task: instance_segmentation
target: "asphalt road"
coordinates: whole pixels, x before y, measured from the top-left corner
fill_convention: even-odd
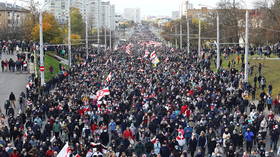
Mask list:
[[[25,86],[28,80],[28,78],[29,74],[24,73],[8,72],[2,72],[2,69],[0,72],[0,107],[2,112],[5,112],[4,107],[4,102],[8,99],[11,92],[14,92],[15,95],[17,100],[17,109],[19,108],[18,105],[18,100],[19,96],[22,91],[25,91]],[[12,58],[14,59],[17,57],[10,55],[2,55],[2,59],[8,59]],[[1,58],[0,61],[2,61]]]

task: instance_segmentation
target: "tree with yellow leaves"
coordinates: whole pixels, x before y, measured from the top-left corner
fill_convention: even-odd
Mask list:
[[[63,32],[62,28],[61,28],[53,15],[49,13],[43,13],[43,41],[46,43],[50,43],[55,44],[62,43],[63,41]],[[32,39],[36,41],[39,41],[40,26],[37,23],[33,29],[32,34]]]

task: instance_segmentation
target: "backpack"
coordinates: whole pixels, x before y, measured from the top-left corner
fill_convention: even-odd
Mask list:
[[[10,107],[10,101],[7,100],[4,106],[6,110],[7,109]]]

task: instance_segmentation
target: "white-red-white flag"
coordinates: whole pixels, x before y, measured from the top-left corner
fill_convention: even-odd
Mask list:
[[[152,60],[156,58],[156,53],[157,52],[153,51],[150,56],[150,60]]]
[[[105,88],[101,90],[97,91],[96,96],[96,97],[98,101],[102,99],[104,96],[109,95],[110,95],[110,92],[108,87],[106,88]]]
[[[110,72],[106,79],[107,82],[110,82],[112,78],[112,72]]]
[[[57,156],[58,157],[69,157],[71,153],[71,150],[68,144],[68,142],[67,142]]]
[[[131,45],[131,43],[129,44],[125,47],[126,49],[126,53],[131,54],[132,43]]]
[[[144,58],[147,58],[149,55],[150,53],[147,49],[145,52]]]

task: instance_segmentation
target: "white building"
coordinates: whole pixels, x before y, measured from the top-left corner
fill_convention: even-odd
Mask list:
[[[182,3],[182,15],[187,15],[187,10],[194,9],[193,4],[188,1],[190,0],[184,0]]]
[[[101,0],[70,0],[71,7],[78,8],[83,16],[83,20],[85,20],[86,14],[88,18],[88,23],[90,28],[100,28],[106,25],[109,29],[109,22],[110,16],[109,14],[115,15],[115,7],[109,4],[111,3],[107,2],[101,2]],[[45,4],[46,4],[45,10],[53,14],[58,21],[59,23],[64,24],[67,22],[68,16],[68,0],[45,0]],[[112,25],[116,22],[110,22],[112,23],[111,28],[114,29],[116,25]],[[112,16],[111,21],[114,21],[114,16]],[[107,3],[109,3],[108,7]]]
[[[112,30],[116,29],[115,28],[115,6],[110,4],[110,2],[101,2],[101,17],[100,24],[102,27],[109,28]]]
[[[124,19],[134,21],[136,23],[141,23],[141,12],[139,8],[126,8],[125,10],[124,8],[124,13],[123,15]]]
[[[171,17],[173,19],[177,19],[181,16],[180,15],[179,11],[173,11]]]

